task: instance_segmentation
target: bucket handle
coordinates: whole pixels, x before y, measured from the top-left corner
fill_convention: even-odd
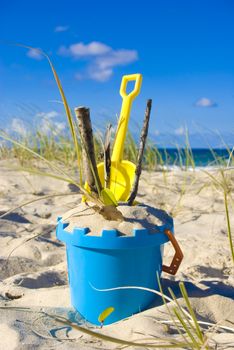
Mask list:
[[[165,229],[164,233],[166,234],[172,244],[175,251],[175,253],[172,261],[170,265],[170,266],[163,265],[161,270],[172,275],[174,275],[176,274],[181,263],[183,259],[183,254],[181,249],[174,235],[169,229]]]

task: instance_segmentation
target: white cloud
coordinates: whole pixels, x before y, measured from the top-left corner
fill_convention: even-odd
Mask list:
[[[60,47],[59,51],[59,55],[60,54],[64,56],[69,56],[74,58],[78,58],[86,56],[95,56],[102,55],[106,53],[112,49],[108,46],[100,42],[92,42],[86,45],[81,42],[79,43],[73,44],[68,47],[68,48],[64,46]]]
[[[133,50],[126,50],[122,49],[120,50],[112,50],[106,54],[98,57],[93,61],[89,69],[89,77],[94,80],[96,80],[102,82],[106,81],[112,76],[114,67],[119,66],[126,65],[135,61],[139,58],[138,57],[137,51]]]
[[[186,134],[186,130],[184,126],[180,126],[180,127],[174,130],[174,134],[179,136],[184,135]]]
[[[62,131],[66,129],[66,127],[67,127],[65,122],[58,122],[52,118],[55,118],[60,115],[59,114],[58,112],[51,110],[53,111],[47,112],[42,112],[38,113],[34,116],[33,120],[37,121],[34,125],[38,131],[42,133],[47,135],[52,134],[55,136],[61,134]],[[21,119],[17,118],[13,118],[10,124],[7,126],[6,131],[9,134],[13,132],[23,137],[27,136],[28,132],[31,132],[33,129],[28,126],[27,128],[27,124]]]
[[[66,123],[62,122],[59,122],[55,123],[55,132],[58,134],[62,131],[66,129]]]
[[[69,26],[56,26],[54,30],[54,32],[58,33],[59,32],[64,32],[68,30],[69,28]]]
[[[51,134],[52,128],[51,123],[49,119],[43,118],[41,119],[40,120],[38,124],[38,128],[40,133],[48,135],[50,132]]]
[[[100,69],[97,65],[96,67],[95,65],[90,67],[88,72],[88,76],[90,79],[95,80],[100,82],[104,82],[108,80],[112,76],[113,72],[113,70],[109,68],[107,69]]]
[[[54,136],[58,135],[66,128],[66,124],[61,122],[51,122],[51,120],[50,119],[42,118],[39,123],[38,126],[39,129],[42,134],[47,134],[45,135],[53,134]]]
[[[96,59],[96,63],[99,67],[101,69],[111,68],[115,66],[121,65],[125,65],[132,62],[137,61],[138,57],[137,51],[133,50],[127,50],[121,49],[123,50],[112,50],[109,54],[102,57],[100,57]]]
[[[35,117],[49,119],[57,117],[60,114],[56,111],[52,111],[48,112],[41,112],[37,113]]]
[[[89,64],[84,74],[79,73],[75,76],[78,80],[87,78],[102,82],[106,81],[112,76],[114,67],[119,66],[130,64],[138,59],[138,54],[136,50],[119,49],[115,50],[109,46],[103,43],[94,41],[88,44],[85,44],[81,42],[71,45],[68,47],[62,46],[58,51],[60,55],[67,56],[77,59],[85,58],[89,60]]]
[[[10,128],[9,126],[9,130],[14,132],[22,136],[26,136],[27,133],[25,124],[24,123],[21,119],[15,118],[14,118],[11,123]]]
[[[217,107],[218,105],[217,103],[208,98],[204,97],[203,97],[199,99],[195,102],[195,106],[198,107]]]
[[[33,59],[37,60],[41,60],[43,59],[43,55],[40,53],[40,49],[29,49],[27,53],[27,56]]]
[[[53,111],[45,112],[40,112],[35,115],[37,122],[37,129],[44,134],[50,135],[49,134],[57,135],[61,133],[66,127],[66,123],[61,122],[57,122],[52,119],[55,118],[60,115],[59,114],[57,111],[51,110]]]

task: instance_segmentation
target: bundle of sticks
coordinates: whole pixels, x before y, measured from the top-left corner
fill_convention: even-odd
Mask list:
[[[99,197],[103,186],[99,176],[97,166],[95,154],[93,132],[89,108],[82,106],[75,108],[75,114],[77,118],[81,141],[82,148],[83,162],[86,181],[90,189],[91,193]],[[134,182],[129,196],[126,202],[128,205],[132,205],[136,197],[138,191],[139,181],[142,169],[143,156],[147,138],[152,102],[151,98],[147,102],[143,125],[141,132],[139,145],[136,166]],[[104,187],[107,188],[109,187],[111,168],[111,125],[109,124],[106,129],[105,138],[103,145],[104,163]]]

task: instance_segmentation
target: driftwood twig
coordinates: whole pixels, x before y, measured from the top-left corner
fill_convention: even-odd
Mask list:
[[[86,179],[91,191],[99,195],[100,195],[101,189],[102,188],[97,169],[95,155],[93,138],[93,134],[90,116],[89,108],[83,107],[75,107],[75,112],[78,122],[79,131],[81,136],[82,150],[84,166]]]
[[[104,167],[105,173],[104,177],[105,181],[105,188],[109,188],[110,184],[110,176],[111,164],[110,145],[111,131],[112,125],[108,123],[105,135],[104,148]]]
[[[138,151],[137,164],[135,172],[135,177],[133,186],[129,197],[127,201],[127,205],[132,205],[136,197],[138,189],[139,181],[142,169],[142,163],[144,151],[145,146],[148,132],[149,122],[151,109],[152,103],[152,99],[148,99],[150,100],[147,100],[147,104],[145,113],[144,122],[141,133],[140,140],[139,150]]]

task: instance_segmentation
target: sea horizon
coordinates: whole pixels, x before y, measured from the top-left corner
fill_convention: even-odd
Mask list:
[[[214,166],[227,165],[230,155],[232,151],[232,148],[210,148],[200,147],[202,148],[194,147],[190,148],[184,147],[178,147],[180,148],[172,147],[165,147],[165,148],[158,146],[157,149],[161,157],[162,161],[165,165],[171,166],[186,167],[201,167]],[[188,151],[190,155],[188,160]]]

